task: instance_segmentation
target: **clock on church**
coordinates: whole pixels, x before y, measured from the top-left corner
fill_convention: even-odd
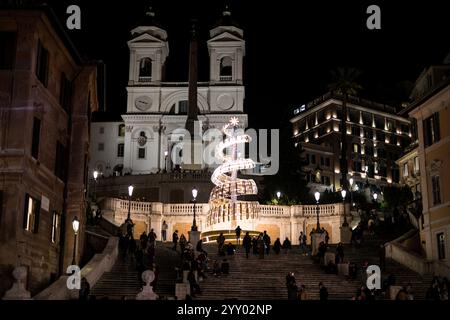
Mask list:
[[[135,103],[136,108],[140,110],[141,111],[145,111],[149,109],[151,107],[152,103],[152,99],[148,96],[138,96],[140,97],[136,98]]]

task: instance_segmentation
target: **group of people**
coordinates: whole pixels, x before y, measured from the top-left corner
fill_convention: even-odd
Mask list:
[[[243,239],[243,245],[246,254],[246,258],[249,258],[250,251],[253,249],[253,255],[259,255],[259,258],[263,259],[265,255],[269,255],[271,248],[271,239],[266,230],[265,232],[259,234],[258,237],[251,237],[248,231]],[[277,238],[273,244],[272,248],[275,254],[279,254],[283,248],[286,255],[292,246],[290,241],[287,236],[282,245],[280,239],[281,238]]]
[[[450,285],[448,279],[445,277],[440,277],[434,276],[431,285],[427,291],[426,298],[428,300],[441,301],[441,300],[445,301],[449,300],[449,293]]]
[[[298,284],[293,272],[291,272],[286,275],[286,286],[288,294],[288,300],[309,300],[310,298],[309,292],[307,291],[306,286],[302,284]],[[328,290],[321,281],[319,284],[319,297],[322,302],[328,300]]]

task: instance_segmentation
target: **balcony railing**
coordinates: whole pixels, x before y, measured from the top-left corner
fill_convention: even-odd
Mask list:
[[[139,78],[139,82],[150,82],[152,81],[152,77],[150,76],[140,76]]]
[[[220,76],[220,81],[232,81],[232,76]]]

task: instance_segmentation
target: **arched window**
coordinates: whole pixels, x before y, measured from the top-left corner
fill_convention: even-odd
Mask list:
[[[124,124],[120,124],[118,128],[118,134],[120,137],[124,137],[125,135],[125,126]]]
[[[152,60],[149,58],[147,57],[140,60],[139,79],[139,81],[148,82],[146,81],[151,81],[152,71]]]
[[[231,81],[232,79],[232,61],[230,57],[228,56],[224,57],[220,60],[220,80],[223,81]]]

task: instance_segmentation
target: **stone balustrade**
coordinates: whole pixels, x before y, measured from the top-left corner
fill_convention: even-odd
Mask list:
[[[319,205],[319,216],[330,216],[339,215],[343,214],[342,205],[343,204],[327,204],[323,205]],[[298,215],[306,217],[316,216],[317,214],[317,205],[304,205],[297,211],[302,213],[298,214]]]
[[[284,216],[289,217],[290,215],[290,208],[289,206],[271,205],[260,205],[259,207],[261,216]]]
[[[292,206],[274,205],[260,205],[255,202],[238,202],[234,211],[230,208],[223,208],[222,213],[228,214],[230,212],[234,212],[239,216],[239,220],[256,218],[257,216],[278,217],[286,217],[293,216],[312,217],[317,215],[317,205],[296,205]],[[157,213],[165,216],[176,215],[193,215],[194,207],[194,203],[170,204],[163,204],[152,202],[148,202],[130,201],[130,212],[134,214],[153,214]],[[115,198],[109,198],[104,201],[102,208],[108,210],[112,210],[125,213],[128,212],[129,201]],[[329,204],[319,205],[319,216],[330,216],[343,215],[343,206],[340,204]],[[195,203],[196,214],[200,216],[208,214],[209,208],[209,204],[205,203]],[[158,204],[162,206],[162,210],[156,210]],[[252,213],[253,211],[258,213],[256,217]],[[250,204],[253,208],[248,208]]]

